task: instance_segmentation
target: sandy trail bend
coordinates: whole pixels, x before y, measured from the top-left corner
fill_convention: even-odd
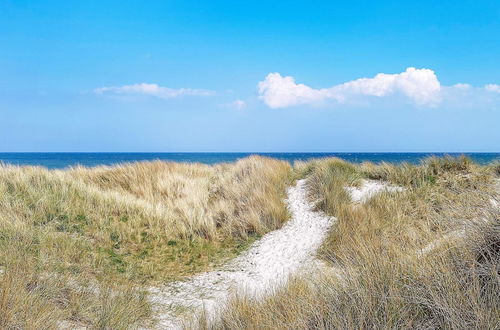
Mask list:
[[[299,180],[295,186],[289,188],[287,202],[292,218],[280,229],[269,233],[255,243],[246,251],[219,270],[200,274],[193,277],[186,281],[173,282],[163,287],[150,289],[150,299],[159,320],[157,327],[161,329],[173,329],[182,328],[183,319],[180,315],[198,315],[204,308],[209,318],[216,317],[218,309],[224,306],[231,294],[236,293],[243,293],[255,297],[259,297],[284,284],[290,275],[302,269],[307,269],[311,272],[311,267],[315,267],[320,263],[315,257],[316,251],[327,234],[328,230],[336,219],[328,216],[321,212],[313,211],[313,206],[307,199],[306,180]]]
[[[383,191],[394,192],[402,191],[405,190],[401,187],[392,185],[386,182],[374,180],[362,179],[360,187],[344,187],[350,196],[352,201],[356,203],[363,203],[375,195]]]

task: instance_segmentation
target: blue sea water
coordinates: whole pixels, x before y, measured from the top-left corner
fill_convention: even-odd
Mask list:
[[[109,165],[124,163],[141,161],[160,160],[180,162],[196,162],[208,164],[213,164],[225,162],[231,162],[252,155],[256,154],[288,161],[292,163],[297,160],[307,160],[315,158],[330,157],[338,157],[348,161],[357,163],[367,161],[378,163],[383,162],[399,163],[403,162],[418,163],[423,159],[432,156],[441,156],[448,155],[457,156],[463,154],[468,156],[478,163],[485,164],[495,161],[500,161],[500,153],[0,153],[0,162],[8,164],[20,165],[43,166],[50,169],[61,168],[78,165],[88,166]]]

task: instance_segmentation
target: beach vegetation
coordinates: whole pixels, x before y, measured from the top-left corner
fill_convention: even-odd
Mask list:
[[[296,164],[297,170],[307,175],[311,202],[316,203],[316,208],[338,218],[317,255],[327,264],[321,272],[313,274],[305,272],[290,279],[288,284],[259,301],[242,296],[235,297],[225,309],[220,320],[209,325],[204,319],[195,324],[195,328],[230,329],[427,329],[496,329],[500,323],[500,213],[495,205],[498,195],[496,187],[498,180],[493,167],[480,166],[464,157],[454,158],[428,158],[420,164],[350,164],[338,159],[326,159]],[[403,190],[377,194],[364,203],[352,203],[344,187],[358,184],[363,179],[376,179],[401,186]]]
[[[89,168],[79,166],[62,170],[49,170],[39,167],[0,166],[0,329],[43,329],[71,327],[73,323],[93,328],[108,329],[127,328],[150,319],[152,312],[144,290],[149,286],[157,285],[210,269],[233,257],[266,232],[279,228],[289,217],[284,201],[287,187],[292,183],[292,167],[286,162],[257,156],[243,159],[234,163],[214,165],[172,163],[158,161]]]

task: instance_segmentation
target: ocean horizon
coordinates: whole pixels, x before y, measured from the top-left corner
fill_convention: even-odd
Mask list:
[[[78,165],[92,167],[103,165],[112,165],[142,161],[162,160],[166,161],[211,164],[231,162],[253,155],[265,156],[287,161],[291,163],[295,161],[305,161],[316,158],[337,157],[353,163],[369,162],[380,163],[380,162],[399,163],[407,162],[416,164],[428,157],[435,156],[440,157],[448,155],[453,156],[466,155],[479,164],[486,164],[500,160],[500,152],[486,153],[480,152],[361,152],[0,152],[0,163],[23,166],[41,166],[50,169],[61,169]]]

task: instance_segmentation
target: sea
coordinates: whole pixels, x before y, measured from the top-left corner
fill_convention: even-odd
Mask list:
[[[386,153],[332,152],[322,153],[296,152],[292,153],[284,152],[263,153],[259,152],[242,153],[230,152],[219,153],[215,152],[206,153],[202,152],[182,152],[178,153],[170,152],[151,153],[127,152],[66,152],[62,153],[58,152],[23,152],[7,153],[0,153],[0,163],[18,165],[40,166],[52,169],[61,169],[78,165],[90,167],[102,165],[110,165],[143,161],[162,160],[166,161],[211,164],[230,162],[253,155],[259,155],[284,160],[292,163],[299,160],[303,161],[317,158],[332,157],[337,157],[350,162],[358,163],[367,161],[377,163],[383,162],[396,163],[408,162],[416,164],[431,156],[443,156],[447,155],[454,156],[466,155],[479,164],[487,164],[493,162],[500,161],[500,153]]]

